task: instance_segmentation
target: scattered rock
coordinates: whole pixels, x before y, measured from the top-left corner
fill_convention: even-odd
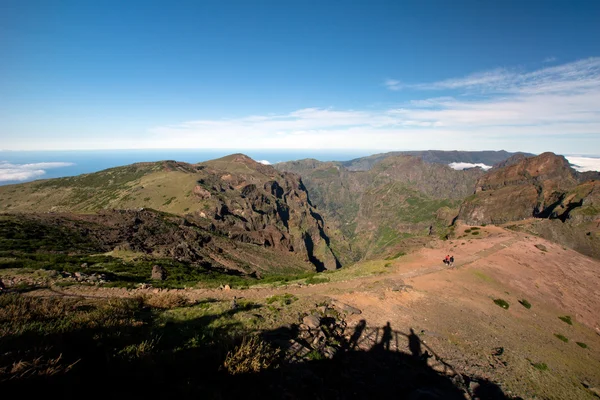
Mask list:
[[[535,247],[544,252],[547,252],[547,249],[545,245],[541,244],[536,244]]]
[[[353,315],[354,314],[359,314],[363,313],[359,309],[339,301],[334,299],[331,303],[333,306],[339,309],[347,314]]]
[[[162,281],[166,279],[166,275],[167,275],[166,271],[164,267],[158,265],[154,265],[152,268],[152,273],[151,277],[153,280],[157,280]]]
[[[303,324],[307,326],[310,329],[315,329],[319,327],[321,323],[321,318],[318,316],[313,314],[307,316],[303,318]]]
[[[230,291],[231,289],[230,285],[227,284],[223,286],[223,290],[226,291]]]
[[[79,266],[82,268],[88,268],[88,264],[87,263],[83,263]]]
[[[55,270],[48,270],[47,272],[47,276],[50,278],[56,278],[60,276],[59,272]]]

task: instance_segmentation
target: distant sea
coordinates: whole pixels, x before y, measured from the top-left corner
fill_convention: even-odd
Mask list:
[[[49,151],[0,151],[0,185],[19,183],[39,179],[45,179],[69,176],[95,172],[109,168],[126,165],[138,162],[146,162],[166,160],[173,160],[191,163],[196,163],[222,157],[234,153],[243,153],[257,161],[272,164],[285,161],[313,158],[322,161],[345,161],[386,151],[368,150],[256,150],[216,149],[212,150],[200,149],[163,149],[161,150],[123,150]]]

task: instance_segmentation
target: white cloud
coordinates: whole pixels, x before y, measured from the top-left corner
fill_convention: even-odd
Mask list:
[[[403,86],[400,81],[392,79],[387,79],[384,83],[384,84],[389,90],[396,91],[401,90]]]
[[[552,63],[558,60],[557,59],[557,58],[553,56],[549,57],[546,57],[543,61],[543,63]]]
[[[423,90],[449,90],[464,89],[486,93],[560,93],[567,91],[587,89],[593,86],[598,87],[600,83],[600,57],[593,57],[565,64],[545,67],[531,72],[524,72],[517,69],[498,68],[488,71],[478,72],[459,78],[453,78],[435,82],[403,85],[402,87]],[[389,78],[385,84],[391,89],[387,82],[398,82]]]
[[[546,67],[530,72],[502,69],[472,74],[466,77],[422,84],[412,85],[413,89],[442,89],[454,92],[452,96],[416,99],[404,102],[398,107],[375,110],[341,110],[330,108],[305,108],[282,114],[254,115],[240,118],[190,121],[151,129],[152,147],[195,146],[205,148],[229,148],[233,142],[240,148],[306,148],[422,149],[426,148],[449,149],[476,149],[505,148],[535,152],[550,151],[565,151],[563,144],[548,148],[548,138],[555,136],[564,142],[574,136],[579,137],[583,147],[590,147],[590,139],[600,143],[600,58],[589,58],[571,63]],[[385,82],[385,87],[398,89],[407,85],[397,80],[390,79]]]
[[[15,181],[23,181],[35,179],[45,175],[47,169],[66,167],[74,165],[73,163],[65,162],[46,162],[40,163],[18,164],[14,164],[4,161],[0,161],[0,182]]]
[[[271,163],[267,160],[259,160],[256,162],[266,165],[271,165]]]
[[[381,150],[432,149],[449,150],[453,149],[474,150],[495,149],[518,150],[538,153],[549,151],[584,154],[592,148],[600,148],[600,58],[589,58],[559,65],[549,64],[532,72],[514,68],[499,68],[435,82],[411,83],[389,78],[383,86],[392,90],[411,89],[412,98],[407,98],[408,91],[403,94],[404,101],[384,108],[343,109],[308,107],[277,114],[251,115],[234,118],[215,119],[205,118],[152,127],[139,138],[128,137],[109,141],[104,138],[82,137],[82,148],[128,148],[313,149],[366,149]],[[11,143],[16,148],[67,148],[67,144],[55,141]],[[428,98],[427,93],[432,89],[443,92]]]
[[[463,170],[465,169],[479,167],[485,170],[491,169],[492,167],[493,166],[489,166],[482,163],[474,163],[458,162],[454,162],[449,164],[449,165],[452,169],[459,170]]]
[[[580,172],[591,171],[600,171],[600,158],[581,157],[569,156],[564,156],[572,165],[574,169]]]

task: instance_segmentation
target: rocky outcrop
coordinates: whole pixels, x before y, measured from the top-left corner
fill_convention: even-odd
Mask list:
[[[581,181],[587,177],[595,177],[595,174],[583,174],[575,172],[563,157],[550,153],[545,153],[539,156],[530,158],[521,158],[514,163],[490,171],[478,181],[475,194],[466,199],[461,206],[458,219],[469,224],[493,223],[497,224],[523,220],[528,220],[517,224],[511,224],[509,228],[535,234],[593,257],[600,258],[600,180]]]
[[[301,253],[319,271],[339,268],[341,265],[329,246],[329,240],[322,217],[311,204],[307,191],[298,175],[290,173],[282,173],[269,166],[263,165],[243,155],[234,155],[227,158],[227,164],[220,160],[206,163],[205,173],[210,175],[199,181],[205,190],[212,193],[213,224],[216,230],[225,234],[235,240],[271,248],[279,251]],[[248,172],[239,168],[241,164]]]
[[[563,200],[565,193],[576,187],[579,182],[575,172],[564,157],[549,153],[544,153],[539,156],[521,159],[504,167],[492,170],[480,178],[476,185],[475,194],[467,198],[461,206],[458,219],[470,224],[493,223],[501,223],[535,217],[549,217],[557,205]]]

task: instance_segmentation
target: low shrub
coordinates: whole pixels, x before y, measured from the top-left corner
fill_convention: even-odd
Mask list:
[[[569,325],[573,325],[573,324],[572,320],[570,316],[561,316],[557,318],[561,319],[560,320],[568,324]]]
[[[504,309],[508,309],[509,307],[509,303],[502,299],[495,299],[493,300],[495,304],[503,308]]]
[[[587,344],[582,342],[576,342],[576,344],[580,347],[585,349],[588,348]]]
[[[523,300],[519,300],[519,303],[524,307],[528,309],[532,308],[531,307],[531,304],[525,299],[521,299]]]
[[[568,343],[568,338],[561,334],[554,334],[554,336],[558,338],[560,340],[566,343]]]
[[[298,300],[299,299],[295,296],[291,294],[287,293],[280,295],[273,295],[267,298],[266,300],[267,304],[272,304],[276,302],[280,302],[284,305],[289,305]]]
[[[540,371],[544,371],[548,370],[548,368],[547,364],[543,363],[532,363],[532,366],[536,369]]]
[[[308,284],[316,284],[325,283],[330,281],[330,279],[326,277],[311,277],[307,279],[306,279],[305,283]]]

